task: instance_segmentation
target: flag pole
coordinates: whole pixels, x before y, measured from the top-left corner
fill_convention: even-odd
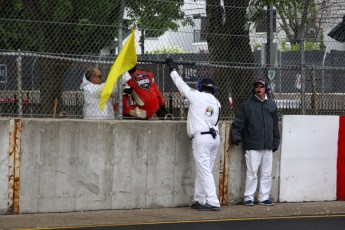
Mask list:
[[[123,103],[122,99],[123,95],[122,90],[123,92],[123,86],[122,77],[119,77],[118,81],[117,82],[118,91],[117,110],[117,118],[119,119],[123,119]],[[123,24],[123,17],[125,5],[125,0],[121,0],[121,6],[120,12],[123,12],[119,15],[121,15],[119,19],[118,39],[118,54],[119,54],[122,48],[123,34],[122,28]]]
[[[118,81],[117,82],[118,91],[117,110],[118,113],[117,116],[118,119],[123,119],[123,103],[122,99],[123,95],[122,90],[123,92],[123,86],[122,77],[119,77]],[[121,48],[122,50],[122,22],[121,24],[118,31],[118,53],[119,55]]]

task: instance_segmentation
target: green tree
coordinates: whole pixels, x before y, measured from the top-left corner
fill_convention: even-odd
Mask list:
[[[263,17],[267,17],[265,12],[264,16],[262,13],[271,2],[275,7],[282,21],[281,27],[285,32],[288,39],[292,44],[299,44],[303,31],[308,31],[313,26],[319,30],[315,32],[320,38],[322,47],[322,37],[320,21],[317,21],[326,9],[331,4],[331,0],[325,0],[317,4],[315,0],[307,0],[309,4],[307,9],[305,0],[223,0],[223,7],[218,0],[206,0],[207,26],[207,39],[210,56],[210,62],[213,66],[211,72],[215,78],[217,83],[220,87],[220,92],[230,92],[227,86],[231,85],[231,91],[234,107],[235,114],[243,101],[247,98],[251,91],[252,85],[253,73],[251,69],[245,67],[253,63],[253,57],[250,46],[248,24],[256,21]],[[230,68],[217,67],[224,63],[231,63],[235,66],[237,62],[237,67]],[[226,105],[228,99],[227,94],[221,98],[222,104]],[[239,68],[240,63],[243,67]],[[223,108],[223,112],[226,112]]]
[[[6,18],[7,23],[1,23],[0,28],[7,34],[6,38],[12,38],[5,41],[2,40],[0,44],[1,49],[17,50],[55,53],[74,54],[98,53],[100,49],[106,45],[110,45],[113,40],[116,31],[110,27],[106,28],[106,26],[116,26],[115,18],[119,10],[119,5],[103,0],[99,0],[96,5],[93,1],[88,1],[88,4],[80,4],[80,1],[66,0],[55,1],[41,0],[17,0],[13,1],[9,0],[3,0],[0,6],[3,13],[2,19]]]
[[[299,44],[301,36],[302,19],[305,1],[306,0],[251,0],[249,6],[249,20],[254,23],[267,16],[264,10],[267,5],[271,3],[276,10],[280,20],[277,21],[279,27],[285,32],[287,39],[292,45]],[[305,39],[310,42],[318,43],[320,49],[324,49],[323,31],[322,24],[324,24],[331,13],[330,9],[336,4],[340,6],[341,3],[337,3],[332,0],[321,0],[323,1],[309,0],[308,12],[304,24],[306,34]]]
[[[99,54],[100,50],[105,47],[113,46],[114,40],[118,32],[118,26],[123,17],[123,11],[122,3],[126,3],[126,10],[128,14],[133,20],[127,22],[123,27],[127,27],[134,21],[138,29],[149,29],[157,35],[163,34],[167,29],[177,30],[178,27],[177,20],[183,20],[188,24],[188,18],[179,10],[184,0],[177,0],[169,1],[169,4],[162,4],[158,1],[148,0],[126,1],[118,0],[114,1],[104,0],[58,0],[54,1],[48,0],[0,0],[0,7],[2,14],[0,17],[0,49],[5,50],[11,50],[32,51],[46,53],[71,54],[81,55],[88,54]],[[40,62],[41,104],[43,114],[51,114],[54,100],[61,97],[62,85],[67,70],[72,63],[68,61],[58,61],[49,59],[45,59]]]
[[[57,1],[41,0],[3,0],[0,4],[2,14],[0,28],[1,33],[0,49],[12,50],[31,51],[45,53],[72,54],[79,54],[94,53],[98,54],[101,48],[111,45],[116,33],[116,17],[120,8],[119,2],[115,4],[105,0],[91,1],[85,1],[80,5],[80,1],[72,0],[61,0]],[[60,61],[48,58],[39,60],[40,76],[40,101],[42,114],[52,114],[53,108],[54,100],[61,98],[62,87],[65,75],[72,62],[68,61]]]

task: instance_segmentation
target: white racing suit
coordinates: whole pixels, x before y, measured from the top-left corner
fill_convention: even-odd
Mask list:
[[[201,205],[207,203],[217,207],[221,207],[217,196],[214,178],[212,172],[216,156],[220,143],[218,121],[220,110],[220,103],[212,94],[204,92],[200,92],[189,87],[182,79],[175,70],[170,73],[172,79],[180,92],[189,102],[189,107],[187,119],[187,133],[190,138],[192,138],[192,150],[195,161],[196,173],[195,186],[194,201],[198,201]],[[217,134],[214,139],[209,132],[210,128],[214,128]]]

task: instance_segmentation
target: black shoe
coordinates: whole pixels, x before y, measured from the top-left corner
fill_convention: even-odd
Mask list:
[[[266,200],[258,203],[260,204],[258,205],[272,206],[274,206],[274,203],[270,200]]]
[[[201,211],[220,211],[220,207],[214,206],[207,203],[205,205],[201,205],[197,208],[196,209],[196,210]]]
[[[252,200],[248,200],[244,202],[244,205],[247,206],[254,206],[254,204]]]
[[[191,206],[192,209],[196,209],[200,207],[202,205],[197,201],[195,201]]]

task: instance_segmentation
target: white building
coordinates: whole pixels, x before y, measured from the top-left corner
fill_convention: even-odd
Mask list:
[[[145,49],[145,53],[149,53],[155,50],[160,50],[167,48],[175,47],[185,53],[193,53],[208,52],[208,48],[206,40],[203,37],[201,32],[206,22],[206,0],[185,0],[185,4],[182,8],[186,15],[193,18],[195,26],[183,26],[181,23],[178,31],[168,31],[159,37],[146,37],[144,45]],[[318,5],[320,7],[320,15],[316,15],[316,19],[321,21],[315,26],[321,26],[323,33],[323,38],[327,53],[332,50],[345,50],[345,44],[336,41],[328,36],[327,33],[334,28],[337,24],[341,22],[345,13],[345,0],[316,0]],[[267,33],[257,31],[257,25],[251,24],[249,28],[249,35],[252,49],[261,49],[267,41]],[[276,32],[274,34],[273,44],[274,42],[276,44],[277,50],[281,50],[282,41],[285,41],[289,47],[289,42],[285,33],[281,27],[281,20],[277,14]],[[139,44],[139,39],[142,31],[136,30],[136,35],[137,53],[139,54],[143,53]],[[327,2],[327,7],[322,8],[320,4],[323,2]],[[314,28],[310,28],[308,33],[312,33]],[[222,4],[223,0],[220,0],[220,4]],[[321,8],[324,10],[321,12]]]
[[[177,32],[173,31],[168,31],[163,35],[157,38],[151,38],[149,37],[145,38],[145,52],[149,52],[154,50],[161,49],[169,47],[177,47],[181,49],[184,53],[190,53],[207,52],[207,45],[206,41],[200,41],[200,32],[202,25],[202,21],[205,20],[206,14],[206,0],[185,0],[185,4],[182,8],[186,15],[192,18],[195,24],[194,26],[182,26],[180,22],[180,27]],[[137,33],[137,38],[138,40],[141,34],[139,30]]]

